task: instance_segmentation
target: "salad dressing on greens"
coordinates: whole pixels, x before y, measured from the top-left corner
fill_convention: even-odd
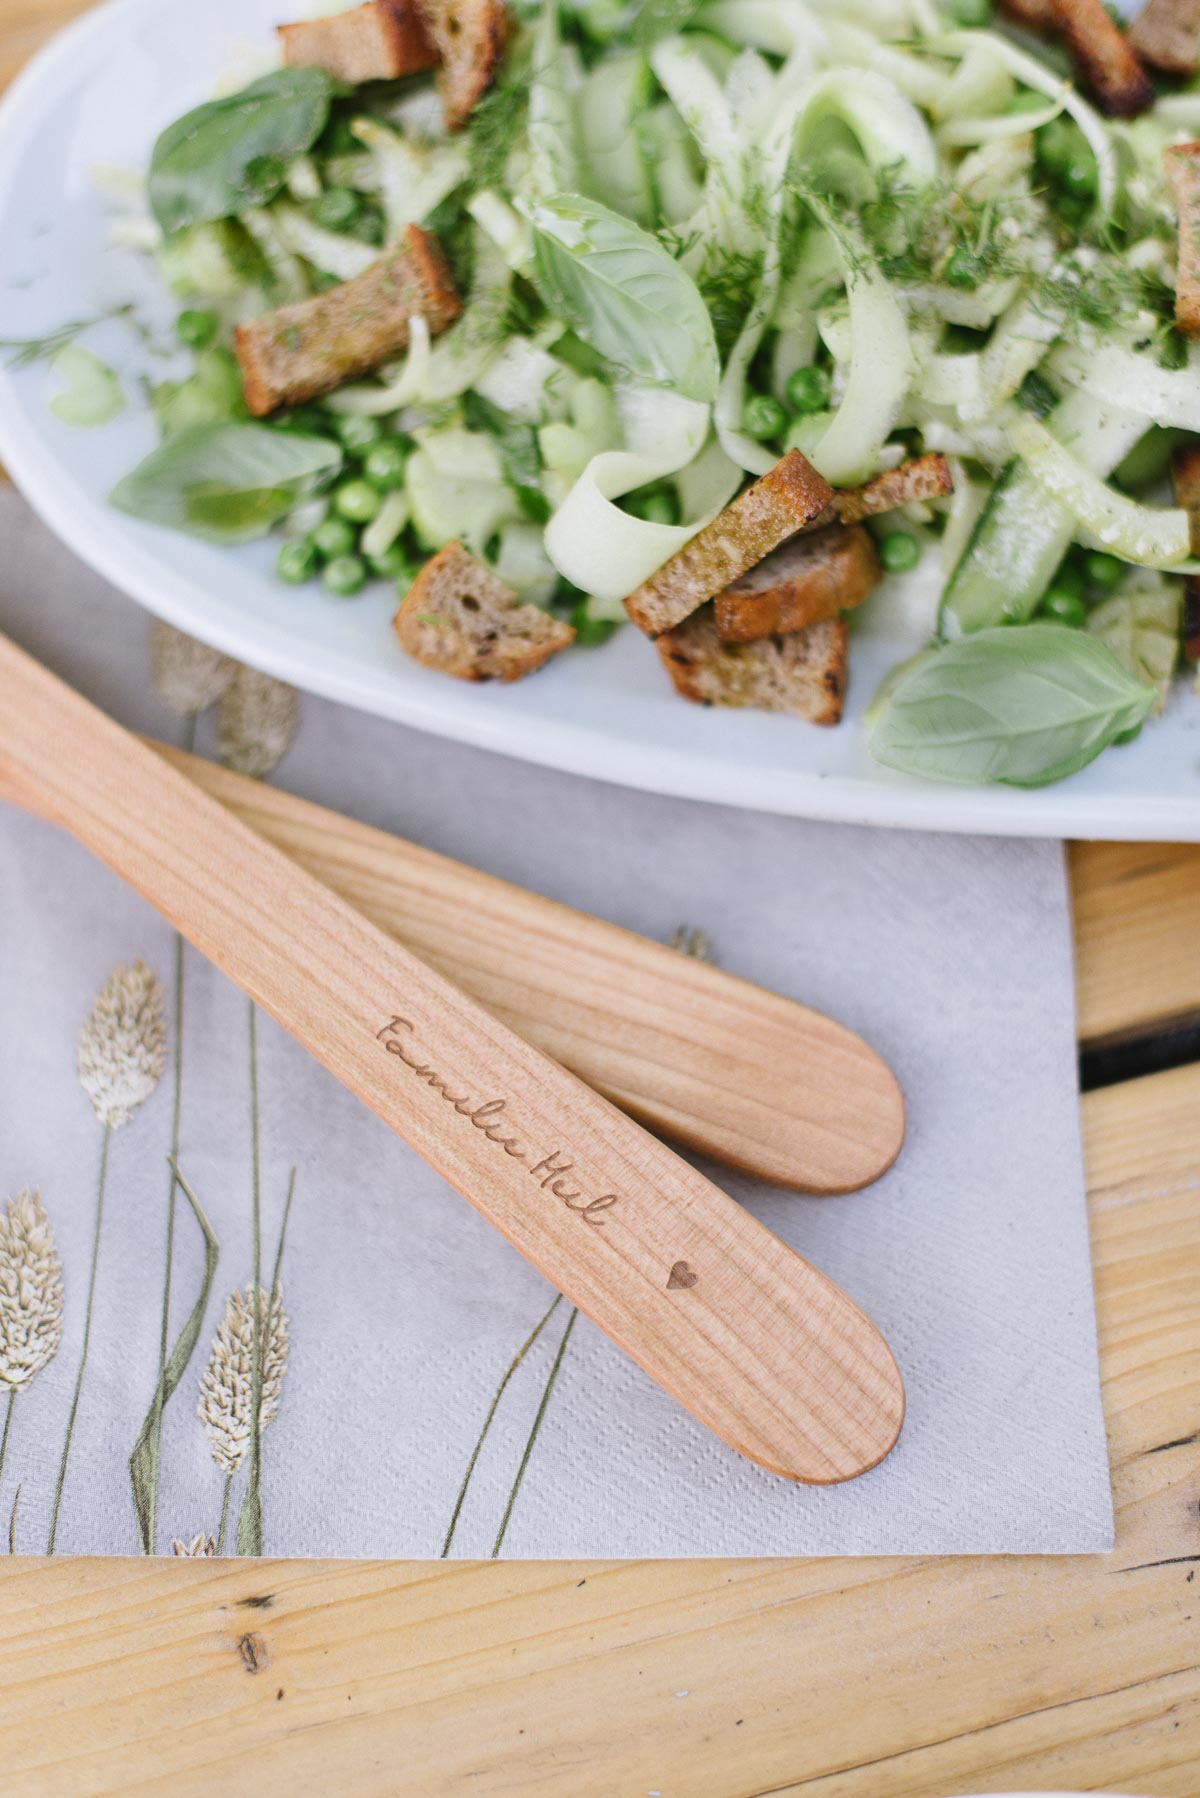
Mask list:
[[[840,491],[932,451],[948,459],[954,491],[868,520],[884,584],[856,618],[857,630],[905,628],[913,661],[894,672],[873,710],[871,747],[881,762],[929,778],[1037,783],[1062,777],[1133,733],[1163,701],[1179,660],[1183,583],[1192,568],[1189,514],[1170,500],[1170,454],[1200,430],[1200,351],[1176,326],[1178,224],[1162,153],[1200,133],[1200,88],[1175,82],[1136,118],[1103,117],[1058,44],[991,17],[989,0],[644,0],[644,4],[518,4],[493,82],[459,131],[448,128],[433,72],[351,88],[318,69],[276,69],[193,110],[158,139],[144,192],[113,224],[118,240],[147,249],[176,298],[191,370],[153,390],[163,443],[112,495],[133,515],[232,544],[278,529],[282,580],[322,580],[337,599],[384,579],[404,594],[429,556],[454,542],[486,562],[521,600],[569,617],[581,647],[628,626],[623,600],[793,449]],[[357,279],[414,225],[436,237],[463,308],[441,332],[414,316],[405,354],[290,411],[251,421],[232,347],[235,327]],[[114,401],[100,366],[72,343],[62,352],[67,416],[101,422]]]

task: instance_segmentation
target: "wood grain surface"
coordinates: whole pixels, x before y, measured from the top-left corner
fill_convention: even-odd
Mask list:
[[[1200,1069],[1188,1068],[1087,1096],[1084,1111],[1104,1380],[1118,1518],[1117,1550],[1103,1557],[459,1565],[16,1560],[0,1574],[0,1757],[12,1791],[25,1795],[295,1793],[500,1798],[767,1798],[928,1798],[979,1791],[1100,1788],[1181,1798],[1200,1792],[1200,1531],[1196,1367],[1200,1360]]]
[[[1155,1798],[1197,1798],[1200,1787],[1200,1066],[1089,1093],[1083,1104],[1104,1383],[1118,1521],[1116,1551],[1104,1558],[473,1565],[0,1560],[0,1776],[19,1798],[155,1793],[188,1798],[244,1790],[269,1798],[316,1794],[593,1798],[944,1798],[975,1791],[1108,1788]],[[1200,1014],[1200,847],[1073,845],[1081,1040],[1129,1039]],[[0,82],[78,9],[81,0],[0,0]]]
[[[895,1444],[904,1416],[904,1388],[896,1362],[876,1327],[837,1286],[674,1151],[521,1037],[256,833],[150,748],[0,635],[0,780],[70,832],[134,888],[432,1166],[644,1370],[718,1436],[756,1463],[788,1478],[824,1485],[854,1477],[877,1465]]]

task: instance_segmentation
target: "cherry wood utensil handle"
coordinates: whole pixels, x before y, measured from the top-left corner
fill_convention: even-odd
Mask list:
[[[904,1416],[903,1383],[882,1334],[844,1293],[669,1149],[399,944],[6,640],[0,637],[0,766],[17,797],[50,815],[129,882],[447,1179],[561,1290],[701,1421],[741,1453],[785,1477],[819,1484],[850,1478],[876,1464],[894,1444]]]
[[[662,945],[182,751],[153,744],[169,761],[380,927],[456,982],[510,1027],[652,1128],[735,1168],[796,1190],[826,1194],[852,1191],[878,1178],[893,1162],[904,1140],[905,1115],[899,1084],[879,1055],[849,1029],[812,1009]]]

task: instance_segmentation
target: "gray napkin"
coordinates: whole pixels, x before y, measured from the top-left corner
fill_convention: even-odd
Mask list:
[[[873,1473],[837,1489],[797,1488],[739,1459],[666,1397],[429,1170],[265,1016],[215,973],[112,875],[49,825],[0,809],[0,1197],[40,1189],[0,1218],[0,1402],[12,1399],[0,1478],[0,1528],[26,1553],[46,1548],[58,1491],[57,1553],[138,1552],[153,1514],[155,1547],[210,1552],[225,1514],[224,1548],[303,1556],[599,1556],[1102,1551],[1113,1534],[1078,1129],[1069,912],[1062,853],[1056,845],[905,834],[797,822],[633,793],[519,764],[305,698],[296,742],[274,778],[293,790],[659,939],[684,926],[705,932],[725,967],[827,1010],[867,1036],[896,1068],[909,1100],[909,1138],[897,1167],[870,1191],[837,1199],[798,1198],[713,1167],[705,1170],[861,1302],[891,1341],[908,1383],[909,1415],[897,1450]],[[180,742],[183,728],[150,687],[146,616],[76,564],[8,492],[0,496],[0,626],[125,723]],[[168,1346],[185,1333],[155,1449],[173,1116],[177,1094],[179,1165],[216,1239],[216,1269],[206,1283],[204,1235],[183,1193],[176,1191]],[[162,986],[161,1033],[148,975],[128,974],[90,1034],[89,1082],[111,1106],[114,1053],[140,1102],[127,1123],[105,1131],[76,1069],[79,1032],[114,969],[142,960]],[[297,1170],[275,1305],[260,1309],[266,1348],[259,1450],[251,1438],[256,1138],[262,1286],[271,1288],[291,1169]],[[85,1367],[80,1377],[102,1150],[105,1184]],[[184,1326],[204,1295],[191,1345]],[[181,1056],[173,1057],[182,983]]]

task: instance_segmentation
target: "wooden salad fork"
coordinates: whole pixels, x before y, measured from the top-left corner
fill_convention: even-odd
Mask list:
[[[904,1417],[904,1388],[895,1360],[878,1329],[840,1289],[636,1122],[532,1045],[239,820],[233,813],[8,642],[0,637],[0,789],[56,821],[123,877],[450,1182],[572,1301],[711,1430],[748,1458],[788,1478],[817,1484],[850,1479],[877,1464],[895,1443]]]

